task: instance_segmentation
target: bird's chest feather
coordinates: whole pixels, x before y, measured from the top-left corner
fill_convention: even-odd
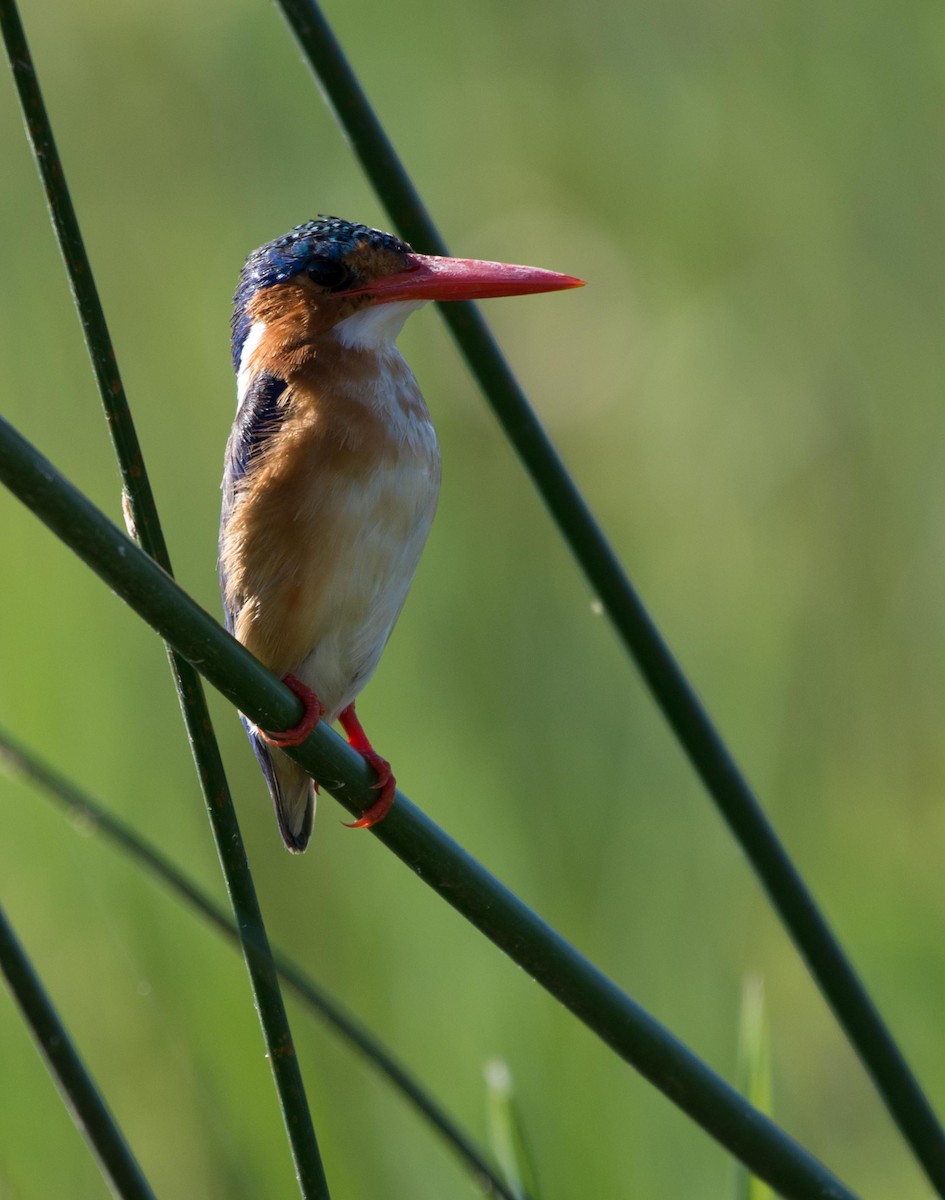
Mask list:
[[[223,537],[224,557],[236,636],[278,674],[307,667],[317,690],[342,693],[372,672],[405,598],[432,521],[439,487],[439,454],[430,418],[409,369],[399,355],[379,364],[370,362],[327,388],[322,379],[298,376],[286,391],[278,420],[245,478]]]

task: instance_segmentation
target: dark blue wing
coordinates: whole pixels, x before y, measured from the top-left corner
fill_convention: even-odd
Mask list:
[[[281,416],[279,402],[287,388],[285,381],[262,371],[256,376],[241,403],[226,447],[220,534],[221,551],[226,528],[240,484],[265,446],[266,442],[278,428]],[[226,627],[231,633],[237,616],[226,603],[226,580],[223,570],[223,557],[221,553],[220,560],[220,583],[224,598]]]
[[[278,429],[282,415],[280,403],[287,388],[286,381],[261,372],[253,381],[241,403],[226,448],[220,533],[221,549],[230,515],[242,480],[252,471],[254,462],[263,451],[267,441]],[[311,833],[312,805],[308,807],[302,830],[296,835],[289,830],[281,806],[281,788],[273,764],[270,748],[247,718],[239,714],[272,796],[283,837],[289,847],[295,851],[303,850]],[[227,590],[222,553],[220,559],[220,582],[223,595],[226,628],[232,633],[238,612],[227,603]]]
[[[236,488],[267,440],[278,428],[280,418],[279,402],[288,385],[286,381],[261,371],[254,379],[239,408],[227,443],[223,484],[223,505],[225,518],[232,504]]]

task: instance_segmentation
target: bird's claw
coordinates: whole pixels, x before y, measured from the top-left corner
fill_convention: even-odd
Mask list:
[[[268,744],[278,748],[293,747],[302,744],[320,721],[324,708],[315,692],[292,674],[286,674],[281,681],[305,704],[305,713],[301,721],[291,728],[275,733],[259,729],[258,733]]]
[[[370,828],[386,817],[393,805],[396,793],[396,781],[389,762],[374,750],[358,750],[367,763],[373,767],[377,775],[377,780],[371,787],[381,793],[371,806],[357,821],[343,824],[350,828]]]
[[[345,732],[350,746],[357,751],[376,772],[377,780],[371,787],[380,792],[378,798],[357,821],[345,824],[350,828],[369,828],[381,821],[388,813],[393,805],[396,793],[396,781],[389,762],[374,750],[356,714],[353,702],[339,714],[339,721]]]

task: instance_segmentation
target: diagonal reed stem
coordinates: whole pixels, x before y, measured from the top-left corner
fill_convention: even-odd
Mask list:
[[[4,912],[0,906],[0,968],[76,1124],[96,1158],[115,1195],[125,1200],[154,1200],[154,1194],[53,1006]]]
[[[527,1196],[511,1192],[474,1143],[401,1063],[381,1043],[284,953],[275,947],[273,957],[279,976],[352,1047],[361,1053],[444,1138],[487,1193],[503,1200],[528,1200]],[[239,930],[223,909],[169,859],[126,824],[27,749],[7,731],[0,727],[0,763],[10,774],[24,778],[71,814],[81,817],[159,879],[235,944],[239,945]]]
[[[750,1169],[790,1200],[851,1200],[854,1194],[805,1150],[752,1106],[466,853],[398,791],[392,812],[371,832],[440,895],[520,965],[602,1039]],[[131,542],[8,423],[0,417],[0,479],[42,521],[252,721],[264,728],[288,728],[302,716],[300,701],[192,600],[163,570]],[[360,815],[375,801],[373,770],[322,722],[303,745],[289,752],[351,812]]]
[[[169,645],[167,650],[183,716],[234,915],[244,937],[244,955],[302,1195],[307,1200],[328,1200],[329,1191],[281,992],[268,949],[264,923],[198,671]],[[169,555],[112,343],[15,0],[0,0],[0,23],[21,106],[93,366],[123,480],[123,496],[130,524],[143,548],[168,574],[172,573]]]
[[[854,1046],[899,1129],[940,1196],[945,1196],[945,1133],[913,1073],[710,718],[655,625],[523,393],[477,308],[465,302],[438,307],[513,446],[681,745],[753,867],[843,1030]],[[366,174],[399,232],[420,251],[437,254],[449,252],[315,0],[277,0]]]

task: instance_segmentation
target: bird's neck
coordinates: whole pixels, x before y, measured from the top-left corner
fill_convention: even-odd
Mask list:
[[[262,290],[252,297],[245,314],[249,322],[241,349],[238,378],[240,404],[261,372],[288,384],[289,408],[305,425],[321,429],[321,435],[350,444],[355,439],[354,430],[362,426],[374,428],[374,440],[425,455],[435,452],[435,438],[425,404],[410,370],[394,342],[407,316],[420,305],[411,301],[366,306],[343,320],[326,326],[325,316],[312,301],[311,290],[291,283]]]
[[[435,439],[428,411],[412,373],[392,340],[408,313],[385,314],[381,310],[408,307],[392,304],[361,312],[329,330],[315,331],[300,311],[294,323],[284,311],[268,324],[257,315],[244,342],[239,371],[240,402],[260,372],[285,381],[291,394],[289,424],[320,429],[320,435],[338,443],[377,442],[378,452],[384,443],[423,454],[435,452]],[[383,315],[370,319],[375,312]]]

